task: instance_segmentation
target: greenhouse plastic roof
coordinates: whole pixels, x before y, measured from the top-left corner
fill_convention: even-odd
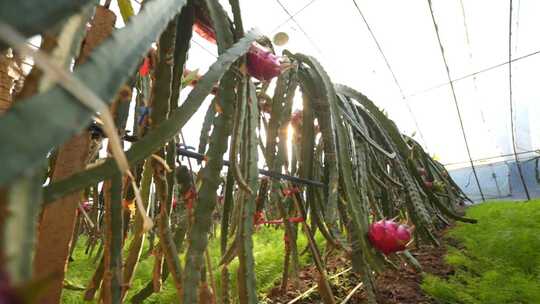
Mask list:
[[[468,159],[453,97],[427,1],[356,0],[359,10],[355,6],[353,0],[240,0],[245,29],[256,27],[270,37],[283,30],[291,39],[284,47],[292,51],[313,55],[322,63],[334,82],[346,84],[362,92],[383,108],[405,134],[413,135],[433,155],[445,164],[467,165]],[[507,62],[509,58],[509,1],[477,0],[433,0],[433,9],[452,79],[462,79],[454,82],[455,92],[473,159],[489,158],[512,153],[510,124],[509,71]],[[536,106],[540,96],[540,90],[536,82],[540,77],[540,42],[540,19],[536,17],[540,8],[540,2],[532,0],[513,1],[512,41],[512,73],[514,112],[517,152],[530,151],[539,148],[540,140],[535,130],[540,130],[540,122],[534,118],[540,116],[540,107]],[[204,72],[215,59],[216,47],[199,37],[194,37],[188,67]],[[196,127],[204,114],[202,110],[186,128]],[[387,65],[373,37],[377,40],[387,60]],[[195,131],[192,144],[197,145],[198,135]],[[372,31],[372,36],[359,11],[360,10]],[[230,11],[228,1],[221,1],[224,7]],[[536,154],[522,154],[525,159]]]

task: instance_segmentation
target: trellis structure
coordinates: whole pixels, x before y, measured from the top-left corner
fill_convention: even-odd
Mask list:
[[[354,271],[360,273],[369,302],[374,304],[373,276],[386,267],[395,256],[384,256],[372,248],[366,235],[371,222],[383,218],[398,218],[414,225],[416,241],[438,244],[435,231],[448,225],[451,220],[475,221],[458,215],[458,207],[466,198],[441,164],[431,158],[412,138],[402,135],[396,126],[370,99],[352,88],[333,83],[319,62],[312,56],[285,51],[283,55],[289,66],[275,81],[275,90],[269,93],[269,81],[255,81],[247,72],[245,55],[255,42],[272,49],[270,40],[254,30],[244,32],[238,1],[230,0],[233,16],[229,16],[217,1],[153,0],[145,4],[136,16],[128,0],[118,0],[126,28],[113,30],[115,14],[105,6],[95,6],[94,1],[36,1],[0,4],[0,37],[17,50],[25,51],[24,46],[10,40],[9,29],[26,38],[46,31],[40,53],[48,55],[39,63],[45,74],[34,67],[11,109],[0,118],[0,155],[3,161],[0,177],[1,193],[1,219],[2,247],[1,264],[15,285],[27,284],[32,278],[40,280],[55,272],[63,274],[47,279],[50,288],[37,296],[42,304],[59,302],[72,241],[83,231],[89,238],[88,250],[102,244],[103,250],[83,297],[88,300],[99,296],[105,303],[119,303],[128,298],[139,303],[159,288],[167,277],[174,281],[179,303],[211,303],[217,297],[224,304],[236,297],[240,303],[257,303],[252,234],[261,216],[269,220],[282,220],[286,242],[284,280],[295,280],[299,250],[296,244],[298,233],[304,233],[309,242],[309,252],[319,273],[318,288],[325,303],[336,303],[326,273],[321,245],[313,240],[316,230],[324,236],[327,250],[336,250],[349,257]],[[194,23],[214,33],[220,55],[183,100],[179,98],[181,90],[191,81],[183,75]],[[214,97],[205,117],[198,150],[204,157],[199,172],[177,161],[181,129],[213,91]],[[142,291],[129,290],[146,238],[157,239],[153,279]],[[257,165],[261,156],[270,172],[323,183],[325,187],[297,184],[294,180],[260,179]],[[219,230],[222,260],[219,266],[209,264],[207,245],[212,231]],[[90,107],[86,95],[78,95],[70,85],[79,82],[109,107]],[[239,259],[237,294],[228,295],[229,278],[228,265],[234,259]],[[54,81],[54,67],[67,67],[75,59],[76,67],[63,83]],[[105,131],[113,158],[97,159],[104,134],[95,130],[96,123]],[[117,134],[134,142],[125,155],[116,147]],[[219,295],[211,271],[217,266],[222,274]],[[301,93],[303,110],[292,112],[293,97]],[[132,126],[126,126],[129,109],[135,104],[138,110]],[[112,112],[117,132],[109,132],[108,112]],[[230,168],[225,171],[223,157],[228,153]],[[287,129],[294,129],[292,143],[287,141]],[[184,264],[179,259],[179,249],[185,248]],[[84,221],[86,230],[74,229]],[[88,32],[85,23],[93,16]],[[155,199],[150,199],[151,189],[155,189]],[[412,254],[403,254],[413,264]],[[132,133],[126,137],[125,130],[131,127]],[[155,40],[158,48],[149,50]],[[36,18],[18,18],[24,14]],[[292,145],[290,156],[286,145]]]

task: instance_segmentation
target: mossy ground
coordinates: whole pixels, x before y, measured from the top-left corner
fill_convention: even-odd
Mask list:
[[[467,210],[467,216],[478,219],[478,224],[459,224],[447,233],[446,237],[456,240],[459,248],[449,246],[447,255],[444,260],[455,269],[455,274],[445,279],[431,275],[425,277],[422,286],[423,290],[441,303],[493,304],[520,303],[540,303],[540,199],[529,202],[492,202],[475,205]]]

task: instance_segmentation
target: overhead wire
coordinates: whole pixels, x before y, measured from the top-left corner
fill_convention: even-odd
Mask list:
[[[540,50],[523,56],[512,59],[511,49],[512,37],[512,0],[510,0],[509,57],[508,61],[455,79],[451,79],[449,70],[435,20],[432,7],[431,0],[428,0],[432,17],[444,62],[446,67],[449,81],[443,84],[429,88],[421,92],[411,94],[406,96],[390,64],[368,22],[355,0],[352,0],[355,6],[363,20],[382,57],[396,84],[404,100],[409,97],[446,85],[450,85],[456,106],[469,158],[480,192],[482,192],[470,153],[457,100],[453,86],[453,83],[471,77],[475,80],[477,75],[508,64],[509,68],[509,82],[510,88],[509,93],[510,101],[511,121],[513,153],[528,199],[530,198],[522,173],[517,154],[528,153],[524,152],[517,153],[516,149],[513,106],[512,93],[512,72],[511,63],[521,60],[540,53]],[[284,22],[275,28],[277,29],[290,20],[294,22],[314,47],[320,52],[320,50],[308,34],[294,18],[317,0],[312,0],[302,7],[300,10],[293,14],[290,13],[280,0],[275,0],[287,14],[290,17]],[[407,106],[416,126],[420,136],[425,144],[425,140],[410,106],[406,101]],[[214,57],[217,57],[211,52],[197,41],[191,40],[198,46]],[[466,29],[466,35],[467,43],[470,49],[470,42],[466,22],[464,19],[464,25]],[[460,0],[464,18],[465,14],[462,0]],[[515,26],[519,27],[519,21],[517,21]],[[518,15],[519,13],[519,1],[518,6]],[[472,57],[472,51],[469,55]]]
[[[535,51],[522,56],[514,58],[514,59],[497,64],[483,69],[469,74],[464,75],[460,77],[452,79],[451,80],[416,92],[406,95],[406,97],[411,97],[426,93],[433,90],[443,87],[450,84],[450,81],[454,83],[463,80],[479,75],[503,66],[507,65],[511,62],[513,63],[527,58],[535,55],[540,54],[540,50]]]
[[[282,26],[291,20],[299,14],[301,13],[307,8],[313,4],[313,3],[318,0],[311,0],[291,16],[291,15],[284,21],[275,27],[272,31],[273,32],[274,32],[280,28]]]
[[[214,58],[218,58],[219,57],[203,45],[194,39],[191,39],[191,42],[195,43],[195,44],[206,52],[210,55],[214,57]]]
[[[463,0],[459,0],[462,15],[463,19],[463,23],[465,35],[465,38],[468,51],[469,62],[472,66],[473,61],[473,57],[472,48],[470,40],[469,32],[468,28],[466,15]],[[478,92],[477,82],[476,75],[474,75],[473,78],[473,85],[475,94],[479,93]],[[487,127],[486,123],[484,113],[481,107],[480,108],[480,112],[482,121]],[[489,128],[488,131],[489,133]]]
[[[508,49],[509,63],[508,67],[509,77],[509,96],[510,116],[511,132],[512,146],[514,157],[520,178],[528,201],[530,200],[530,195],[523,174],[520,162],[517,154],[517,150],[515,138],[516,136],[514,126],[513,96],[512,83],[512,66],[511,62],[512,56],[512,20],[513,0],[509,0],[509,38]]]
[[[453,83],[451,80],[451,77],[449,68],[444,51],[437,24],[435,18],[434,14],[431,0],[427,0],[431,16],[437,39],[440,49],[442,58],[446,69],[446,73],[449,81],[453,99],[454,103],[456,107],[458,118],[460,125],[467,153],[471,166],[478,188],[483,201],[486,201],[481,187],[476,169],[471,156],[469,145],[463,122]]]
[[[519,36],[520,17],[521,7],[521,0],[517,0],[517,11],[516,15],[515,28],[512,35],[513,35],[514,53],[514,54],[517,53],[519,44],[518,40]],[[515,132],[521,134],[526,132],[526,136],[530,136],[530,128],[523,130],[521,126],[517,125],[515,129]],[[526,149],[519,146],[519,142],[516,142],[516,145],[519,150],[526,150]]]
[[[482,162],[499,158],[509,157],[513,157],[514,153],[510,153],[508,154],[496,155],[482,158],[474,159],[473,158],[473,162]],[[529,150],[516,153],[519,155],[530,154],[535,153],[540,155],[540,150],[537,149],[533,150]],[[458,162],[448,163],[443,163],[444,166],[450,166],[464,164],[469,163],[469,161],[462,161]],[[499,162],[508,162],[505,160],[503,160]]]
[[[463,0],[459,0],[463,21],[463,25],[465,34],[465,38],[468,51],[469,63],[472,67],[473,61],[473,54],[469,31],[465,9],[465,6]],[[494,139],[495,146],[499,151],[502,154],[503,151],[495,139],[495,137],[490,127],[487,123],[485,117],[483,109],[482,104],[480,104],[479,111],[481,120],[489,136],[489,138]],[[477,79],[476,75],[472,77],[472,81],[474,90],[474,97],[477,98],[478,94],[478,90]],[[496,176],[493,167],[490,168],[492,172],[492,176]],[[494,180],[498,189],[498,183],[496,179]]]
[[[401,96],[412,118],[420,137],[423,142],[425,147],[427,147],[427,144],[419,126],[418,122],[409,102],[406,97],[402,88],[384,52],[383,51],[381,46],[379,42],[371,28],[365,16],[355,0],[352,0],[356,9],[361,17],[378,49],[379,53],[383,59],[393,79],[395,84],[398,88]]]
[[[519,45],[518,41],[519,35],[519,27],[520,23],[519,22],[520,18],[521,4],[521,0],[518,0],[517,5],[517,13],[515,25],[515,32],[514,37],[515,35],[514,42],[515,46],[514,51],[516,54],[518,50],[518,45]]]
[[[283,10],[296,25],[313,47],[322,55],[322,51],[311,37],[303,28],[298,22],[296,19],[283,4],[280,0],[275,0]]]

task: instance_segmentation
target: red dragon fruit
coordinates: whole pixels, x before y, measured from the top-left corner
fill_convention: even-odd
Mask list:
[[[278,57],[271,52],[265,49],[261,46],[257,44],[253,44],[250,49],[247,55],[247,68],[250,75],[256,78],[261,81],[268,81],[277,76],[281,73],[281,65]]]
[[[386,255],[407,249],[406,248],[407,243],[411,240],[412,234],[409,226],[402,224],[401,225],[392,220],[381,220],[371,224],[368,234],[368,237],[372,245],[378,250]]]
[[[406,225],[402,225],[399,225],[396,231],[396,235],[398,244],[403,247],[404,250],[406,245],[412,238],[410,226]]]
[[[267,81],[277,76],[281,73],[281,65],[278,57],[255,42],[247,53],[247,68],[250,75],[261,81]],[[196,9],[195,14],[196,16],[193,29],[197,34],[211,43],[216,44],[216,34],[207,15],[201,9]]]
[[[389,228],[393,230],[397,230],[399,226],[400,225],[392,220],[385,220],[384,223],[385,227]]]
[[[84,202],[83,202],[81,207],[83,208],[85,212],[90,212],[92,205],[90,202],[86,201]]]

